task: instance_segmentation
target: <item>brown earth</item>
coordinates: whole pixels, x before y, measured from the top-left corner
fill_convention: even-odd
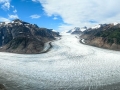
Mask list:
[[[94,37],[87,35],[82,35],[81,38],[85,40],[85,43],[83,43],[89,45],[93,46],[107,49],[115,50],[119,51],[117,50],[120,50],[120,45],[116,43],[115,44],[115,39],[113,43],[108,43],[108,40],[106,38],[100,37]]]

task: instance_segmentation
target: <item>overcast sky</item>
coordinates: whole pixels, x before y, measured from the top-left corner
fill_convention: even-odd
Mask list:
[[[52,28],[60,31],[61,30],[67,30],[71,29],[75,27],[83,27],[85,26],[90,27],[99,24],[116,22],[120,22],[120,0],[0,0],[0,21],[8,21],[18,18],[22,20],[37,24],[41,27]]]

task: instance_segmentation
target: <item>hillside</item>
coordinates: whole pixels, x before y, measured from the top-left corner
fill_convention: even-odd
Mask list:
[[[31,24],[27,22],[22,21],[18,19],[16,19],[9,23],[1,22],[0,25],[0,51],[6,52],[21,53],[25,53],[29,54],[34,53],[39,53],[43,50],[44,44],[45,43],[52,40],[55,40],[55,37],[59,36],[59,33],[55,32],[52,31],[52,29],[42,28],[39,27],[35,24]]]
[[[120,50],[120,24],[101,24],[99,28],[93,28],[95,29],[89,28],[88,30],[84,31],[84,34],[80,37],[83,38],[86,44],[99,47],[110,49],[115,50]]]

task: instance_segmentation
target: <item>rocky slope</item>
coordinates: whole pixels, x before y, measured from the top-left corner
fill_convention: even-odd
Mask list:
[[[90,28],[85,31],[84,30],[84,34],[80,37],[83,39],[84,39],[84,43],[89,45],[105,48],[115,50],[120,50],[120,24],[116,24],[114,23],[112,24],[103,24],[99,25],[99,27],[94,28]]]
[[[1,22],[0,25],[0,51],[8,52],[19,53],[25,53],[29,54],[34,53],[39,53],[43,50],[44,44],[45,43],[51,40],[52,40],[56,39],[54,38],[60,35],[59,34],[58,32],[53,32],[52,29],[42,28],[38,27],[37,25],[28,23],[20,20],[18,19],[16,19],[9,23]]]

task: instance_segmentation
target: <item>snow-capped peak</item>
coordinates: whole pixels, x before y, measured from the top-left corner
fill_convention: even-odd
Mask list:
[[[76,27],[68,31],[67,32],[67,33],[71,33],[75,31],[80,31],[80,28],[78,27]]]
[[[56,30],[52,29],[53,32],[58,32]]]
[[[9,22],[5,22],[5,24],[11,23]]]
[[[119,23],[115,22],[114,21],[113,25],[117,25]]]
[[[97,29],[101,27],[100,23],[99,25],[96,25],[90,28],[94,29]]]
[[[68,33],[81,32],[87,30],[87,27],[81,27],[83,28],[77,27],[76,27],[66,32]]]
[[[88,30],[87,29],[88,28],[86,26],[79,29],[82,31]]]

